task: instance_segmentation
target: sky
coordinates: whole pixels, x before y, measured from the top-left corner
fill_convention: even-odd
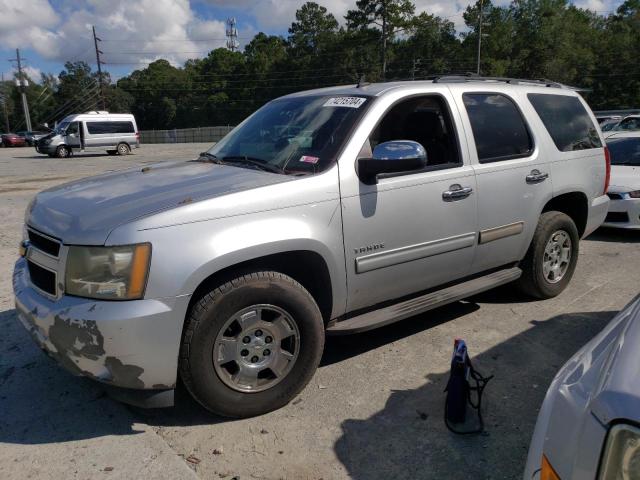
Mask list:
[[[7,60],[16,57],[15,49],[19,47],[26,73],[34,80],[39,80],[41,72],[59,74],[66,61],[86,60],[95,70],[96,61],[91,27],[95,26],[103,53],[104,68],[115,80],[159,58],[165,58],[178,65],[190,58],[204,57],[211,50],[225,45],[225,20],[229,17],[236,17],[240,46],[244,45],[258,32],[285,35],[295,16],[295,12],[306,0],[0,0],[0,72],[7,78],[12,78],[16,63]],[[462,14],[465,8],[476,0],[414,0],[418,14],[423,11],[450,19],[459,31],[464,26]],[[615,10],[623,0],[571,0],[575,5],[605,14]],[[342,23],[347,10],[355,8],[356,0],[315,0],[325,7]],[[493,0],[496,5],[508,4],[510,0]]]

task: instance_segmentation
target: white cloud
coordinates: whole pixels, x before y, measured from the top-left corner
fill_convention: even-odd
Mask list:
[[[99,38],[103,39],[99,47],[104,52],[103,61],[114,64],[146,63],[163,57],[175,64],[179,64],[190,58],[201,57],[211,50],[225,45],[225,26],[223,21],[198,19],[192,9],[189,0],[90,0],[79,7],[76,0],[68,0],[61,4],[57,14],[46,0],[0,0],[0,44],[10,47],[31,48],[45,59],[63,61],[80,59],[95,64],[95,55],[91,28],[95,24]]]

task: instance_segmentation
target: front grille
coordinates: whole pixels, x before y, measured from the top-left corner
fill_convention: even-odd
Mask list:
[[[56,295],[56,275],[55,273],[40,266],[28,260],[28,268],[31,281],[34,285],[44,292],[54,296]]]
[[[613,200],[619,200],[623,199],[623,198],[622,194],[618,193],[609,192],[608,194],[607,192],[608,197]]]
[[[620,223],[625,223],[629,222],[629,217],[627,212],[609,212],[605,218],[605,222]]]
[[[48,254],[55,257],[58,257],[60,248],[60,243],[50,238],[29,229],[28,234],[29,240],[32,246],[39,250]]]

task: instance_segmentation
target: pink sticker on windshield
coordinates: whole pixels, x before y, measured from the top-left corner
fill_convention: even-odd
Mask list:
[[[317,164],[319,160],[319,157],[311,156],[305,156],[307,155],[300,157],[299,162],[305,163],[316,164]]]

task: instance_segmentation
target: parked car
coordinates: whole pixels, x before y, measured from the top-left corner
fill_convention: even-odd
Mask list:
[[[640,115],[628,115],[614,124],[606,127],[608,128],[602,130],[607,132],[605,136],[607,138],[613,135],[620,133],[627,133],[640,131]]]
[[[26,142],[29,146],[34,146],[36,141],[41,138],[49,134],[51,132],[35,131],[21,131],[16,134],[24,138]]]
[[[559,371],[548,390],[538,416],[528,455],[524,479],[556,480],[585,479],[606,479],[637,480],[640,476],[640,367],[638,347],[640,343],[640,295],[631,302],[594,338],[575,354]]]
[[[631,229],[640,229],[640,132],[636,132],[634,136],[615,137],[607,140],[607,144],[611,157],[611,175],[610,186],[607,194],[611,200],[608,213],[602,226]]]
[[[170,404],[178,373],[193,396],[209,410],[228,416],[253,416],[284,406],[308,383],[319,363],[326,335],[356,333],[398,321],[503,284],[517,281],[524,292],[538,298],[553,298],[567,287],[578,260],[579,240],[602,224],[608,208],[607,183],[609,169],[594,114],[575,90],[547,82],[443,77],[428,81],[334,87],[293,94],[269,102],[195,161],[164,163],[111,173],[50,189],[38,194],[27,210],[23,257],[16,262],[13,279],[18,317],[39,344],[68,370],[122,388],[114,393],[131,401]]]
[[[106,151],[110,154],[126,155],[130,153],[132,149],[140,147],[140,136],[135,119],[132,114],[117,114],[101,111],[83,113],[66,116],[53,132],[40,138],[35,144],[36,151],[54,157],[65,158],[77,152],[87,152]]]
[[[600,125],[602,132],[606,132],[610,131],[620,123],[620,119],[616,119],[615,118],[611,119],[608,119],[601,122]]]
[[[13,133],[6,133],[1,136],[2,142],[3,147],[18,147],[25,146],[26,142],[25,138]]]
[[[618,123],[622,117],[621,115],[597,115],[596,113],[596,119],[600,125],[602,127],[605,123],[606,122],[614,122]]]

